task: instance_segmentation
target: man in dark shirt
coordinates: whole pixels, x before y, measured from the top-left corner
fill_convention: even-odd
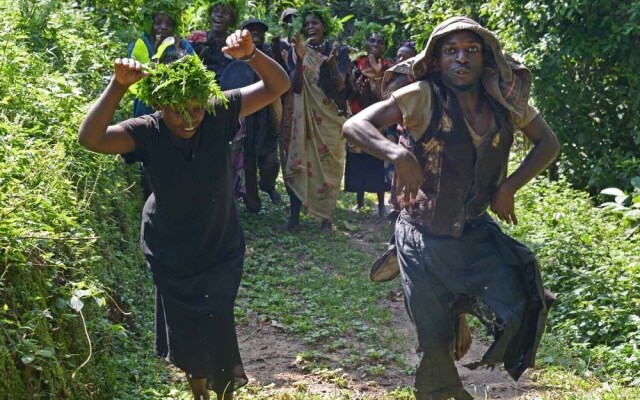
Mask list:
[[[463,387],[454,363],[456,305],[462,297],[471,304],[470,308],[494,333],[496,339],[481,360],[467,365],[471,368],[502,363],[516,381],[526,369],[533,365],[548,307],[535,258],[528,248],[503,233],[487,212],[487,207],[504,222],[517,224],[514,203],[515,193],[548,166],[559,153],[559,142],[544,120],[528,102],[531,76],[528,70],[503,53],[499,41],[493,33],[466,17],[454,17],[435,28],[424,51],[386,73],[384,82],[391,83],[395,71],[406,73],[412,83],[393,92],[389,98],[362,111],[345,123],[343,132],[349,140],[367,152],[395,164],[400,204],[403,209],[396,223],[395,240],[408,312],[416,328],[422,356],[416,372],[415,393],[418,400],[473,399]],[[507,176],[508,158],[515,130],[521,130],[534,145],[518,168]],[[411,149],[390,142],[379,133],[383,128],[402,122],[411,136]]]
[[[245,135],[243,143],[245,183],[245,192],[242,197],[249,212],[259,212],[261,208],[261,201],[259,196],[258,189],[267,193],[274,204],[280,203],[281,198],[275,187],[275,185],[279,170],[278,151],[277,147],[278,133],[277,123],[280,116],[278,112],[280,108],[279,101],[258,111],[245,119]],[[268,29],[267,25],[259,19],[250,18],[241,25],[241,29],[247,29],[251,34],[256,47],[274,60],[274,55],[270,46],[265,43],[265,33]],[[254,72],[254,82],[260,79]],[[258,182],[258,173],[260,178]]]

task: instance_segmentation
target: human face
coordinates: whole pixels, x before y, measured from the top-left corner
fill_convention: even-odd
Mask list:
[[[385,40],[380,34],[374,33],[367,39],[366,46],[367,54],[373,55],[377,58],[380,58],[385,51],[386,47]]]
[[[259,24],[251,24],[245,27],[251,33],[253,42],[258,48],[262,48],[265,38],[265,30],[263,26]]]
[[[203,120],[205,113],[205,109],[202,104],[200,104],[193,102],[186,107],[188,118],[184,116],[172,106],[160,106],[160,110],[162,113],[164,120],[172,134],[177,137],[183,139],[187,139],[192,137]]]
[[[305,18],[303,26],[303,30],[304,36],[308,39],[310,44],[317,45],[321,43],[324,39],[326,28],[323,22],[317,16],[313,14],[308,14]]]
[[[221,4],[216,6],[211,10],[210,19],[210,24],[212,32],[222,33],[226,33],[235,20],[235,14],[232,8],[227,5]]]
[[[151,36],[156,42],[163,40],[168,37],[172,35],[174,30],[174,22],[172,18],[168,15],[162,12],[155,15],[152,21]]]
[[[483,68],[483,41],[478,35],[470,31],[461,31],[451,33],[438,41],[435,51],[435,59],[436,67],[441,73],[442,79],[446,86],[454,90],[463,91],[468,91],[479,87]]]
[[[412,51],[410,48],[406,47],[402,47],[398,49],[396,56],[396,62],[399,63],[403,61],[412,57],[416,56],[416,52]]]

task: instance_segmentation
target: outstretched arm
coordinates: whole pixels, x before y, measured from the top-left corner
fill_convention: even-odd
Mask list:
[[[544,170],[558,155],[560,150],[560,145],[555,135],[542,117],[538,115],[525,127],[521,131],[532,141],[534,145],[520,165],[510,176],[498,186],[491,202],[491,210],[502,220],[508,223],[516,224],[518,223],[515,211],[515,205],[514,198],[516,192]]]
[[[143,71],[140,63],[132,59],[123,59],[117,58],[114,63],[114,76],[98,100],[91,108],[80,126],[78,138],[81,145],[92,151],[107,154],[121,154],[135,151],[135,143],[128,133],[118,125],[110,125],[117,107],[129,86],[147,76],[147,72]]]
[[[251,34],[245,29],[231,34],[227,39],[227,46],[222,49],[224,53],[228,54],[237,59],[245,59],[260,77],[261,81],[240,89],[242,100],[242,104],[240,112],[240,118],[249,115],[268,105],[279,98],[283,94],[287,91],[290,86],[289,78],[283,68],[275,61],[256,48],[252,40]]]
[[[394,163],[396,168],[396,175],[398,183],[398,189],[404,193],[404,199],[406,203],[415,199],[423,179],[421,167],[413,154],[406,148],[390,141],[382,135],[381,130],[391,125],[402,121],[402,112],[392,97],[391,98],[374,104],[347,120],[343,126],[343,133],[348,140],[366,152],[378,158]]]

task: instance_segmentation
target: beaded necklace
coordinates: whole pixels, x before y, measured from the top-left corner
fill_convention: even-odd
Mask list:
[[[326,41],[323,39],[324,40],[320,43],[316,45],[312,44],[313,43],[308,43],[307,46],[312,49],[318,51],[316,50],[322,49],[325,45]]]

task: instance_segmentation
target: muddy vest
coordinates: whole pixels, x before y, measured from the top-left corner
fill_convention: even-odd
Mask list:
[[[447,96],[447,89],[437,83],[433,83],[433,111],[431,121],[424,135],[412,145],[413,152],[423,169],[424,180],[416,200],[407,206],[404,218],[415,224],[425,227],[430,234],[438,235],[461,236],[466,221],[482,214],[488,206],[496,188],[506,177],[509,153],[513,140],[513,127],[500,127],[486,134],[478,148],[474,146],[470,133],[457,100],[453,95]]]

